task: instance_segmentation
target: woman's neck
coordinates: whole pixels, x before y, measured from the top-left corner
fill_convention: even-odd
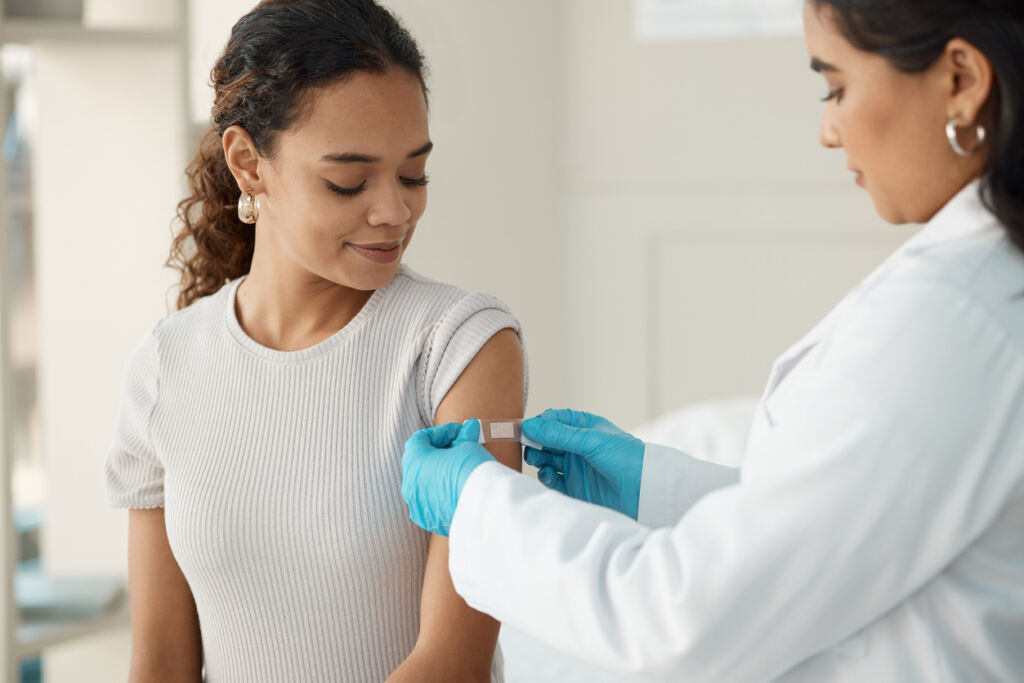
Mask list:
[[[327,339],[351,322],[371,297],[374,292],[357,290],[326,280],[282,259],[261,258],[258,249],[249,273],[236,292],[235,313],[239,324],[248,336],[261,345],[280,351],[296,351],[313,346]]]

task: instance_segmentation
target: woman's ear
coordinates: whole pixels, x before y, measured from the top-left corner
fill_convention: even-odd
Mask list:
[[[226,129],[222,136],[222,144],[226,162],[239,187],[240,191],[259,195],[264,189],[260,178],[259,167],[260,155],[249,133],[239,126],[235,125]]]
[[[978,120],[992,92],[994,83],[994,74],[991,64],[986,56],[972,44],[960,38],[950,40],[941,58],[947,66],[951,79],[950,99],[948,103],[947,118],[957,118],[958,127],[971,127],[983,122]]]

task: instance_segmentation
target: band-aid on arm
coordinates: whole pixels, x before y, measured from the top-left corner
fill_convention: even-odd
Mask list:
[[[482,444],[501,442],[517,442],[541,451],[540,445],[523,436],[521,427],[523,420],[515,417],[515,419],[503,419],[479,420],[481,428],[478,442]]]

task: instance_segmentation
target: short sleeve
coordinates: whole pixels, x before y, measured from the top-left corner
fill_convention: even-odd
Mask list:
[[[164,468],[153,447],[149,432],[149,423],[158,398],[159,384],[159,364],[156,328],[155,328],[131,354],[126,362],[118,415],[105,466],[106,500],[113,507],[132,508],[156,508],[164,505]]]
[[[432,425],[439,406],[452,387],[475,356],[492,337],[503,329],[513,329],[520,338],[524,351],[524,369],[528,368],[521,326],[508,307],[499,299],[483,293],[472,293],[465,296],[451,306],[434,326],[421,355],[418,388],[418,403],[424,423]],[[528,369],[524,381],[524,404],[528,383]]]

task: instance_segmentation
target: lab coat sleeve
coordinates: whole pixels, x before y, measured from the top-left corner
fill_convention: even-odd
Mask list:
[[[939,574],[991,525],[1011,498],[1021,495],[1024,478],[1024,361],[1019,350],[979,306],[933,282],[914,282],[888,287],[854,313],[812,372],[790,387],[785,405],[773,405],[775,427],[767,434],[753,435],[741,482],[704,495],[673,528],[649,529],[623,515],[561,496],[494,463],[481,467],[467,480],[450,529],[450,568],[455,587],[470,605],[569,653],[611,669],[654,674],[676,680],[769,680],[845,639],[876,620]]]
[[[674,526],[686,511],[698,500],[711,491],[737,483],[739,479],[739,469],[706,462],[667,446],[647,443],[645,449],[638,514],[638,523],[651,528]]]

